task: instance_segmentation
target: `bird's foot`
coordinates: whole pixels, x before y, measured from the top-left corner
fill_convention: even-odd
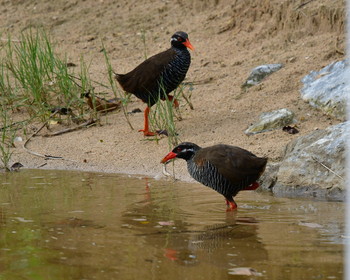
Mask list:
[[[242,190],[255,190],[260,187],[259,183],[255,182],[253,183],[247,187]]]
[[[162,135],[169,136],[168,131],[164,129],[160,130],[158,130],[155,132],[159,135]]]
[[[142,129],[140,130],[139,131],[139,132],[143,132],[144,136],[153,136],[158,135],[156,133],[146,130]]]

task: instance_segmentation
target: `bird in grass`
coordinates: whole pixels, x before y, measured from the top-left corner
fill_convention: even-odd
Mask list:
[[[179,106],[178,101],[172,96],[168,94],[176,89],[185,78],[191,62],[191,57],[187,48],[193,50],[194,48],[191,44],[188,38],[188,34],[182,31],[178,31],[171,36],[171,48],[149,58],[143,62],[134,69],[126,74],[115,74],[116,79],[125,92],[131,93],[143,101],[147,106],[144,112],[144,129],[140,130],[144,133],[144,136],[152,136],[156,134],[150,131],[148,119],[150,109],[159,99],[164,100],[167,98],[171,101],[173,100],[175,108]]]
[[[246,190],[255,190],[260,186],[257,181],[264,171],[267,163],[267,158],[259,157],[248,151],[239,147],[228,145],[220,144],[208,147],[202,148],[195,144],[190,142],[183,142],[177,146],[162,159],[161,163],[166,164],[171,160],[177,158],[181,158],[187,161],[187,168],[190,175],[197,181],[213,189],[225,197],[227,206],[229,211],[236,209],[237,205],[233,198],[237,195],[239,191]]]
[[[119,109],[121,106],[121,100],[117,98],[115,98],[108,100],[104,98],[97,96],[92,97],[90,92],[89,91],[83,94],[83,95],[86,99],[86,101],[88,105],[92,110],[96,110],[98,112],[106,113],[115,110]]]

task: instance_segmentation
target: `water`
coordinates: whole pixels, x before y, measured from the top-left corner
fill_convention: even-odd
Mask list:
[[[250,191],[242,192],[236,197],[239,211],[226,213],[223,197],[202,185],[177,182],[157,181],[149,179],[107,174],[58,171],[24,170],[17,173],[0,174],[0,279],[149,279],[185,280],[208,279],[343,279],[344,203],[322,202],[298,199],[276,198],[269,195]]]

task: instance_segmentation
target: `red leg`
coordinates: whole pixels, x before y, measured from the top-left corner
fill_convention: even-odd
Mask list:
[[[173,261],[174,261],[178,260],[177,254],[179,253],[175,250],[170,248],[166,248],[165,251],[165,252],[164,256],[169,259]]]
[[[237,209],[237,205],[234,201],[230,201],[226,199],[227,210],[226,210],[227,212],[232,211],[236,209]]]
[[[173,104],[175,108],[178,108],[179,106],[179,104],[176,98],[173,97],[175,96],[169,95],[168,94],[168,99],[169,101],[173,101]],[[161,99],[164,100],[166,99]]]
[[[168,95],[168,98],[171,102],[173,99],[173,105],[176,110],[178,114],[179,115],[175,117],[180,121],[182,120],[182,117],[179,110],[179,103],[176,98],[173,97],[175,96]]]
[[[152,136],[157,135],[153,132],[150,132],[149,130],[149,126],[148,117],[150,110],[151,109],[147,106],[144,112],[144,128],[143,130],[139,130],[139,132],[143,132],[144,134],[144,136]]]
[[[255,190],[259,187],[259,183],[255,182],[253,183],[247,187],[242,190]]]
[[[148,181],[148,178],[146,177],[144,178],[146,182],[145,189],[146,190],[145,195],[145,199],[149,204],[151,201],[151,193]]]

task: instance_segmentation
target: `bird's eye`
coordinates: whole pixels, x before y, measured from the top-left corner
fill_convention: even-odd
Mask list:
[[[182,42],[184,40],[180,37],[179,37],[176,39],[180,42]]]
[[[181,152],[182,150],[179,146],[176,150],[177,152]]]

